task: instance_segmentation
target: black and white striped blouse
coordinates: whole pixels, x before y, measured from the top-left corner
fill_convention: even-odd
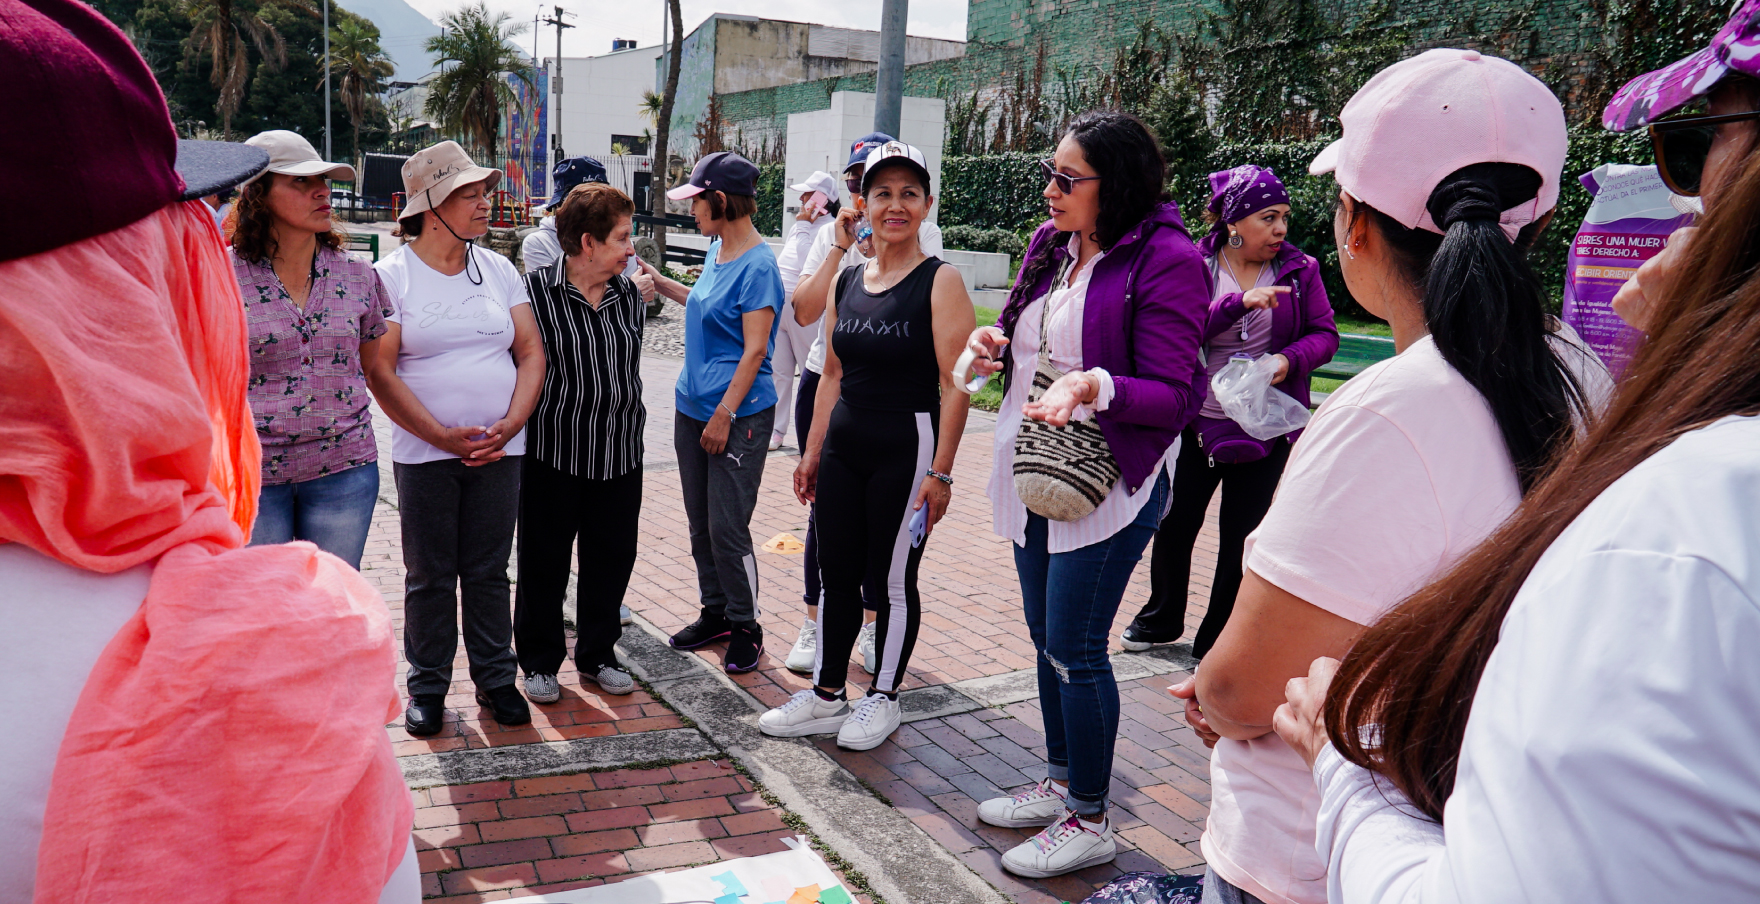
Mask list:
[[[643,454],[643,432],[646,416],[639,365],[646,310],[633,281],[619,274],[610,281],[600,306],[595,309],[564,276],[564,259],[524,276],[547,358],[542,394],[528,425],[528,454],[569,475],[602,480],[621,476],[639,465]]]

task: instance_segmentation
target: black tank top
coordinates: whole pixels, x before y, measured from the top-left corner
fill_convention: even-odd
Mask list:
[[[938,412],[940,388],[937,358],[933,339],[931,293],[936,272],[945,262],[930,256],[890,289],[877,294],[867,291],[863,283],[864,264],[847,267],[840,276],[836,293],[837,321],[830,341],[842,367],[841,399],[858,408],[918,412]]]

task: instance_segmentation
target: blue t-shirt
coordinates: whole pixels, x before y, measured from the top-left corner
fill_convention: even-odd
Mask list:
[[[743,314],[769,308],[779,317],[785,296],[773,249],[762,241],[729,263],[716,264],[721,243],[718,239],[710,244],[702,273],[688,295],[685,316],[685,362],[676,385],[676,410],[697,420],[709,421],[721,402],[743,355],[744,345]],[[770,366],[778,320],[773,319],[764,360],[748,394],[735,411],[742,418],[775,405],[778,399]]]

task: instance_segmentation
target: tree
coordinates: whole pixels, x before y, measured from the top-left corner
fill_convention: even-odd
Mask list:
[[[531,87],[530,63],[510,40],[526,31],[526,22],[512,23],[509,13],[490,13],[483,0],[478,0],[442,18],[443,34],[426,40],[425,49],[435,55],[436,66],[443,70],[431,83],[424,113],[441,125],[444,131],[465,135],[480,151],[492,155],[496,153],[503,109],[508,105],[521,106],[505,76],[512,75]]]
[[[679,77],[683,38],[682,19],[679,0],[669,0],[672,34],[668,54],[668,72],[664,93],[655,124],[654,150],[650,192],[650,214],[661,214],[664,210],[664,193],[667,189],[667,178],[669,171],[669,136]],[[664,227],[655,227],[654,235],[659,247],[660,259],[654,263],[663,265],[666,246]]]
[[[639,107],[640,116],[649,122],[650,126],[657,126],[659,118],[664,102],[663,96],[649,89],[644,89]]]
[[[361,126],[368,113],[369,102],[386,88],[386,81],[394,72],[394,66],[379,44],[377,28],[369,23],[344,19],[331,32],[331,74],[340,77],[337,88],[352,124],[354,151],[359,154]]]
[[[221,120],[222,136],[231,139],[231,118],[242,104],[251,72],[248,47],[254,45],[267,64],[276,69],[285,67],[287,59],[285,43],[280,32],[264,18],[262,6],[252,0],[183,0],[182,11],[193,29],[184,44],[186,55],[191,58],[209,55],[211,62],[211,82],[218,91],[216,110]],[[316,11],[303,0],[279,0],[281,5],[316,15]]]

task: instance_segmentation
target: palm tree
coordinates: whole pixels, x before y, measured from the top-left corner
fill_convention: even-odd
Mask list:
[[[230,141],[230,120],[242,104],[251,69],[247,41],[254,45],[271,69],[279,70],[286,65],[286,47],[282,36],[264,17],[256,0],[181,0],[182,11],[191,22],[192,31],[184,45],[186,54],[192,58],[208,53],[212,63],[211,81],[219,93],[216,108],[221,120],[223,137]],[[314,15],[318,13],[307,0],[279,0],[284,7]]]
[[[638,108],[640,115],[652,125],[657,125],[660,112],[664,104],[664,99],[661,94],[655,92],[650,89],[643,89],[642,98]]]
[[[506,81],[509,74],[531,87],[530,62],[509,40],[527,29],[527,23],[512,23],[509,13],[490,13],[483,0],[478,0],[442,18],[443,34],[427,39],[424,49],[435,55],[436,65],[443,70],[430,84],[424,112],[447,132],[465,135],[481,151],[493,156],[497,149],[502,112],[509,103],[520,108],[519,98]]]
[[[344,19],[331,32],[331,73],[339,78],[338,92],[353,126],[353,152],[360,154],[360,127],[368,111],[370,99],[386,90],[386,81],[395,71],[392,62],[379,46],[377,28],[368,22]]]

